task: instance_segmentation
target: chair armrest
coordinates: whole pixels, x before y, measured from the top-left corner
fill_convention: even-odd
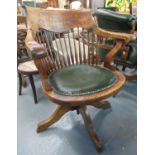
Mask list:
[[[110,64],[113,62],[114,58],[117,54],[118,52],[122,52],[121,51],[124,47],[127,44],[136,38],[136,35],[125,33],[121,33],[109,31],[107,31],[103,29],[96,27],[93,30],[93,31],[96,35],[100,37],[107,38],[115,39],[116,41],[116,42],[109,52],[106,55],[104,59],[104,66],[113,70],[117,70],[115,69],[117,68]],[[106,46],[105,45],[101,45],[101,43],[98,43],[98,47],[101,48],[101,46],[102,46],[106,48]],[[108,45],[107,48],[108,50]]]
[[[134,34],[122,33],[117,32],[107,31],[103,29],[97,27],[96,26],[93,30],[95,34],[97,34],[99,36],[110,38],[118,39],[123,40],[127,43],[135,39],[136,37]]]
[[[28,31],[27,36],[25,40],[25,44],[27,49],[30,50],[33,59],[35,64],[38,69],[40,77],[42,82],[42,86],[43,86],[45,90],[50,91],[48,90],[52,90],[52,88],[49,84],[47,79],[48,79],[49,70],[51,69],[53,64],[51,63],[50,63],[47,53],[44,48],[43,44],[39,44],[38,42],[34,40],[31,32],[29,32]]]
[[[111,62],[115,59],[114,58],[119,51],[120,53],[120,48],[121,50],[124,46],[124,42],[119,40],[117,42],[116,40],[116,45],[107,53],[104,59],[104,66],[113,70],[117,70],[117,68],[112,65],[111,66]]]

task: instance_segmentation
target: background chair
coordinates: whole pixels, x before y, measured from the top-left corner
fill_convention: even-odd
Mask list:
[[[121,14],[114,11],[110,11],[105,9],[98,9],[94,14],[96,18],[98,26],[103,29],[114,32],[125,33],[134,34],[136,31],[137,19],[136,17],[129,14]],[[137,67],[137,40],[135,36],[135,40],[127,44],[120,50],[114,59],[114,63],[118,66],[119,65],[123,66],[122,69],[124,72],[126,68],[135,69],[136,71]],[[100,55],[104,61],[104,57],[106,54],[107,50],[103,48],[100,48]],[[136,78],[136,74],[131,75],[129,76],[125,71],[124,73],[128,79],[134,79]],[[110,44],[115,42],[115,40],[114,40],[109,39],[105,41]]]
[[[125,83],[125,77],[111,65],[113,58],[122,47],[133,39],[133,35],[126,34],[114,33],[100,29],[96,25],[90,11],[86,10],[81,11],[69,10],[55,10],[51,11],[41,10],[38,22],[39,22],[38,32],[35,31],[35,36],[32,34],[33,30],[28,33],[26,40],[26,46],[31,51],[35,63],[39,71],[42,83],[42,89],[49,99],[58,105],[54,113],[46,119],[38,124],[37,132],[43,131],[56,122],[67,112],[74,110],[81,114],[86,128],[92,140],[96,147],[97,151],[101,151],[103,147],[101,140],[98,137],[93,128],[91,119],[87,112],[87,106],[90,105],[99,108],[110,108],[110,105],[105,99],[118,93]],[[104,64],[100,61],[100,57],[98,55],[98,50],[100,46],[109,49],[105,59]],[[111,38],[116,39],[116,44],[108,45],[103,40],[107,38]],[[33,8],[27,7],[27,16],[33,14]],[[77,28],[78,32],[78,38],[74,38],[74,28]],[[78,29],[81,28],[82,32]],[[105,101],[101,102],[101,100],[105,100]]]
[[[33,91],[34,98],[34,102],[37,103],[37,98],[35,86],[33,78],[33,75],[38,74],[38,71],[34,63],[34,62],[28,52],[25,45],[25,40],[27,33],[27,28],[26,17],[24,16],[17,16],[17,67],[19,82],[19,95],[23,94],[22,93],[22,86],[25,87],[27,86],[27,83],[25,77],[28,76],[30,81],[31,86]]]

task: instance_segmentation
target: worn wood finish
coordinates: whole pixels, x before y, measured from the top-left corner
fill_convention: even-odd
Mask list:
[[[91,105],[93,106],[100,109],[100,108],[104,109],[108,109],[111,108],[111,105],[109,101],[101,101],[103,102],[99,101],[101,102],[97,102]]]
[[[81,10],[83,11],[75,10],[41,10],[40,18],[39,23],[39,27],[40,27],[47,30],[55,32],[63,32],[71,29],[76,27],[80,27],[87,28],[95,26],[95,22],[89,10]]]
[[[26,9],[27,13],[27,25],[28,29],[31,29],[37,31],[39,27],[38,23],[40,18],[40,16],[41,8],[29,7],[27,5]]]
[[[17,25],[23,24],[27,25],[26,18],[26,16],[24,16],[18,15],[17,18]]]
[[[36,65],[35,65],[33,60],[30,60],[25,62],[19,63],[18,67],[18,71],[22,74],[38,74],[38,69],[36,67]]]
[[[131,80],[137,80],[137,75],[130,76],[126,75],[125,74],[126,79],[130,81]]]
[[[39,71],[42,83],[42,88],[47,97],[52,101],[58,105],[58,107],[54,113],[50,117],[46,119],[38,125],[37,132],[43,131],[51,125],[57,121],[67,112],[71,110],[76,110],[81,113],[84,120],[85,125],[91,138],[95,145],[98,151],[102,149],[102,144],[95,132],[92,126],[92,123],[90,118],[86,112],[86,106],[89,105],[95,106],[97,108],[110,108],[110,104],[107,102],[101,103],[100,101],[114,95],[118,93],[123,86],[125,82],[125,77],[115,68],[111,64],[115,55],[135,36],[122,33],[115,33],[107,31],[100,29],[96,26],[93,18],[91,14],[88,10],[77,11],[73,10],[59,10],[47,11],[42,9],[40,10],[38,23],[33,23],[38,27],[31,27],[32,31],[29,31],[26,40],[26,46],[32,53],[33,58],[36,65]],[[63,96],[58,94],[54,92],[52,88],[52,84],[48,84],[48,78],[49,74],[55,71],[65,67],[79,64],[89,64],[94,66],[103,67],[107,67],[110,69],[112,69],[118,78],[118,81],[112,86],[100,92],[88,95],[78,96]],[[106,57],[105,62],[105,66],[101,62],[98,55],[98,48],[103,46],[110,50]],[[113,45],[109,46],[105,44],[105,40],[113,37],[116,41]],[[29,7],[28,11],[30,10],[31,14],[33,13],[33,9]],[[35,38],[33,32],[35,32]]]
[[[57,107],[54,113],[46,119],[39,123],[37,128],[37,132],[40,132],[45,130],[50,126],[56,122],[66,113],[71,110],[71,107],[67,106],[57,106]]]
[[[79,109],[81,116],[82,114],[82,117],[84,121],[85,126],[92,140],[95,145],[98,152],[101,152],[103,149],[103,145],[101,141],[97,135],[93,127],[93,125],[90,117],[86,110],[86,108],[87,107],[83,106]]]
[[[99,36],[108,37],[110,38],[123,40],[127,43],[135,39],[137,37],[133,34],[123,33],[115,32],[104,30],[100,28],[96,28],[92,30],[94,30],[94,33],[98,34]]]

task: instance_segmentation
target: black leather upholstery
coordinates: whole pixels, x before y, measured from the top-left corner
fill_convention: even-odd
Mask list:
[[[117,80],[117,76],[110,70],[103,68],[101,70],[101,68],[83,64],[80,65],[70,66],[56,71],[53,73],[49,75],[49,81],[52,85],[54,91],[59,94],[63,95],[72,96],[76,96],[89,94],[93,93],[98,92],[107,88],[111,87]]]

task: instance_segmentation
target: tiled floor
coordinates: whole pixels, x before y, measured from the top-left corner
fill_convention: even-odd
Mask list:
[[[29,84],[27,88],[24,88],[22,96],[18,96],[18,131],[17,135],[18,145],[18,155],[98,155],[93,144],[90,139],[83,125],[83,121],[80,115],[77,115],[75,111],[70,112],[63,116],[61,120],[60,120],[47,130],[41,133],[37,134],[36,129],[37,123],[44,119],[54,111],[56,105],[49,101],[47,97],[43,94],[41,89],[40,82],[36,76],[36,85],[38,100],[38,104],[34,104],[33,98],[30,86]],[[88,109],[89,112],[93,121],[94,127],[99,136],[105,144],[105,150],[100,154],[107,155],[137,155],[137,103],[136,99],[137,93],[137,84],[135,80],[131,82],[127,82],[121,92],[114,98],[110,98],[109,101],[111,102],[112,108],[107,110],[97,109],[93,107],[89,106]]]

